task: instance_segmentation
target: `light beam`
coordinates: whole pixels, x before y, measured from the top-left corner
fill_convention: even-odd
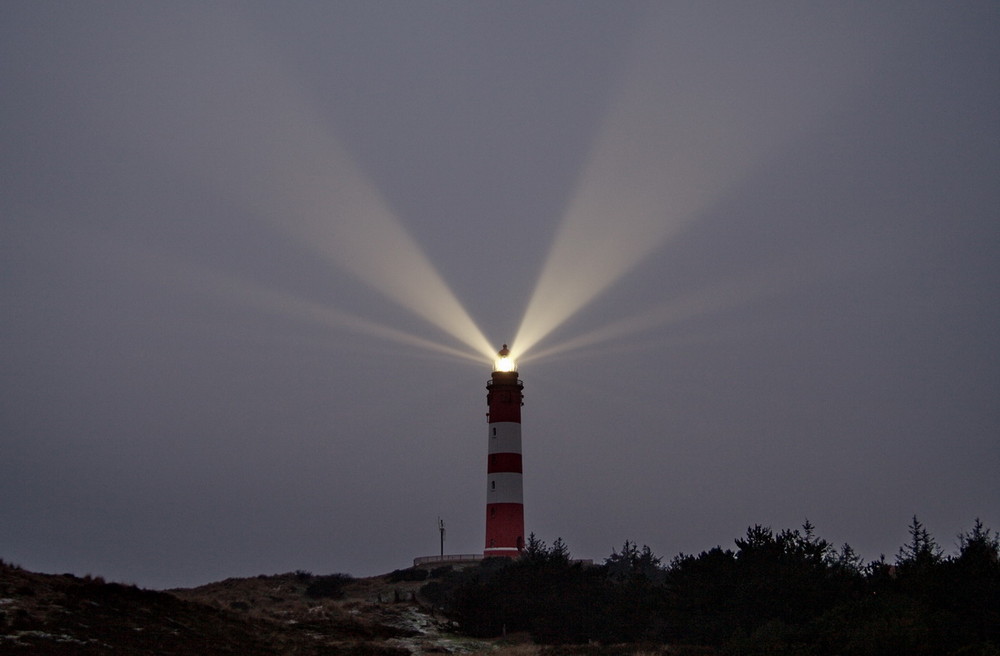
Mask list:
[[[285,317],[311,324],[372,336],[443,355],[481,364],[482,359],[479,353],[461,350],[334,308],[326,304],[296,296],[288,292],[250,283],[226,274],[189,264],[181,267],[163,262],[159,268],[172,280],[186,279],[193,288],[271,315]],[[142,266],[150,266],[149,256],[144,256]]]
[[[535,351],[524,361],[536,361],[586,348],[590,349],[603,343],[621,340],[655,328],[674,325],[700,317],[722,312],[750,304],[788,289],[796,278],[784,272],[774,269],[711,286],[657,305],[634,315],[611,322],[601,327]],[[798,282],[803,282],[800,275]]]
[[[222,5],[195,5],[182,10],[166,5],[149,8],[136,18],[147,29],[107,34],[110,49],[130,53],[109,67],[107,76],[112,85],[104,95],[99,87],[91,97],[102,99],[89,108],[95,121],[142,115],[142,126],[123,120],[109,128],[116,138],[144,144],[185,174],[247,209],[247,216],[262,218],[342,268],[349,275],[491,360],[494,349],[375,187],[360,171],[302,89],[290,82],[294,78],[248,22]],[[110,91],[123,85],[131,90],[127,98]],[[195,99],[182,105],[178,99]]]
[[[730,5],[716,14],[699,5],[683,6],[673,3],[654,6],[636,43],[630,67],[564,215],[512,346],[521,356],[618,281],[692,221],[697,219],[740,178],[780,150],[863,78],[865,35],[847,34],[843,23],[822,15],[837,8],[803,11],[792,4],[761,11],[758,7]],[[860,47],[848,53],[831,51],[832,44],[855,43]],[[804,42],[801,34],[817,34],[814,41]],[[719,52],[738,53],[727,58]]]

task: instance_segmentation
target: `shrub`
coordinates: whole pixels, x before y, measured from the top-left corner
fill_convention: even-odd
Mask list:
[[[395,583],[405,581],[425,581],[428,577],[428,571],[423,569],[415,568],[409,568],[405,569],[397,569],[390,573],[389,578],[390,582]]]
[[[306,589],[305,594],[310,597],[315,598],[343,598],[343,587],[354,579],[349,574],[337,573],[329,575],[314,577]]]
[[[453,571],[453,566],[449,565],[445,565],[432,569],[430,572],[430,578],[439,578],[445,576]]]

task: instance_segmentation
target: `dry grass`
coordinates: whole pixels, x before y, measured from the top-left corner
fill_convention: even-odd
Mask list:
[[[492,649],[474,652],[468,656],[688,656],[713,654],[712,650],[704,651],[688,651],[684,648],[658,647],[642,647],[627,645],[578,645],[544,646],[532,644],[511,644],[499,643]]]
[[[518,645],[504,645],[490,650],[473,652],[470,656],[540,656],[540,647],[534,645],[520,644]]]
[[[544,646],[524,643],[518,644],[498,643],[493,649],[475,652],[468,656],[714,656],[717,652],[708,647],[666,646],[608,645],[576,645]]]
[[[345,586],[343,599],[313,598],[305,594],[309,579],[292,574],[226,580],[192,589],[157,592],[103,582],[100,578],[37,574],[0,562],[0,654],[16,648],[17,653],[85,656],[106,654],[110,648],[118,653],[167,653],[177,656],[200,656],[207,653],[249,656],[346,656],[356,654],[375,656],[406,656],[411,653],[459,653],[477,656],[715,656],[711,648],[657,647],[634,645],[534,645],[528,633],[512,633],[493,642],[452,635],[452,627],[409,601],[421,583],[405,582],[393,583],[386,577],[358,579]]]

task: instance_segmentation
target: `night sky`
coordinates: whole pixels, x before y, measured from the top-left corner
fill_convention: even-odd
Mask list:
[[[561,536],[574,557],[602,560],[628,538],[666,558],[731,544],[753,524],[795,529],[808,519],[831,543],[850,543],[866,560],[895,557],[914,513],[948,552],[976,518],[1000,530],[1000,6],[995,2],[272,2],[60,2],[10,0],[0,10],[0,558],[37,571],[87,573],[155,589],[295,570],[377,575],[438,552],[438,517],[447,523],[446,552],[473,553],[483,549],[486,489],[486,389],[493,351],[510,342],[524,383],[523,438],[526,530],[549,542]]]

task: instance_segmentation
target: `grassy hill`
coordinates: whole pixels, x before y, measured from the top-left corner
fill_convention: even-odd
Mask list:
[[[391,582],[387,576],[356,580],[342,575],[319,577],[302,572],[242,579],[231,579],[191,589],[153,591],[104,581],[99,578],[33,573],[0,561],[0,654],[165,654],[181,656],[211,654],[269,655],[280,654],[313,655],[366,654],[374,656],[406,656],[410,654],[473,652],[489,648],[488,644],[449,636],[446,623],[433,619],[414,599],[419,582]]]
[[[344,575],[316,576],[303,572],[229,579],[194,588],[156,591],[105,581],[99,577],[34,573],[0,561],[0,654],[63,656],[126,654],[169,656],[237,655],[244,656],[418,656],[426,654],[454,654],[502,656],[652,656],[681,653],[662,647],[574,645],[545,647],[532,644],[527,634],[513,634],[497,640],[476,640],[457,635],[448,621],[430,612],[418,593],[423,581],[407,581],[393,575],[356,579]],[[686,654],[715,653],[707,650],[682,652]]]

